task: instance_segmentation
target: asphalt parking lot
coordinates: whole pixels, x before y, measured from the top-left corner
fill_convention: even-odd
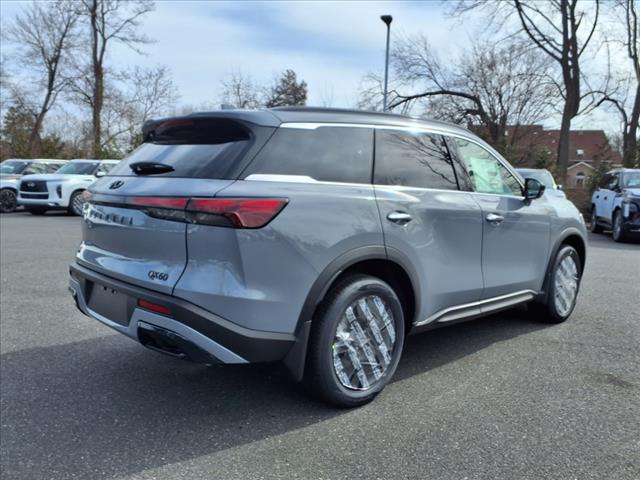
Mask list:
[[[67,291],[67,266],[80,239],[79,219],[57,214],[37,218],[22,212],[1,217],[0,387],[1,419],[0,440],[2,479],[231,479],[292,478],[575,479],[640,479],[640,244],[615,244],[608,235],[591,236],[587,266],[577,309],[566,324],[551,326],[532,322],[521,309],[411,337],[393,383],[371,404],[357,410],[337,410],[307,399],[281,369],[272,366],[206,367],[179,361],[148,350],[77,312]]]

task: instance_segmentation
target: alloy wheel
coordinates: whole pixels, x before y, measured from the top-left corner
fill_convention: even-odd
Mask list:
[[[72,205],[72,209],[74,214],[78,216],[81,216],[83,211],[84,202],[81,194],[76,194],[73,198]]]
[[[17,205],[17,199],[15,194],[9,189],[5,189],[0,192],[0,211],[3,213],[8,213],[12,212],[16,209]]]
[[[575,302],[578,290],[578,280],[579,282],[578,268],[575,259],[570,255],[566,255],[559,264],[556,271],[554,288],[555,296],[554,300],[557,313],[564,317],[569,314]]]
[[[616,212],[614,219],[613,236],[615,240],[619,240],[621,236],[622,230],[622,220],[621,216],[619,212]]]
[[[349,305],[340,319],[337,326],[332,348],[334,371],[340,383],[345,387],[352,390],[366,391],[373,388],[381,381],[392,362],[396,341],[396,332],[395,321],[392,311],[382,298],[376,295],[370,295],[358,299]]]

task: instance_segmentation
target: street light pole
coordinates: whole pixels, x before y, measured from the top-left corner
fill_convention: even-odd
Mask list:
[[[383,102],[383,111],[387,111],[387,101],[388,79],[389,57],[390,33],[390,25],[393,19],[391,15],[383,15],[379,18],[385,23],[387,27],[386,46],[385,71],[384,83]]]

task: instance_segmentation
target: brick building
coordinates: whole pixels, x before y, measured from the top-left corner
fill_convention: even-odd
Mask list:
[[[566,188],[588,188],[588,178],[599,163],[604,161],[614,166],[620,166],[622,162],[622,157],[620,153],[612,149],[603,130],[571,130],[570,135],[570,149]],[[559,137],[559,130],[545,130],[541,125],[524,125],[516,127],[508,127],[506,136],[516,136],[511,139],[514,151],[514,164],[518,167],[540,168],[544,158],[548,159],[552,164],[556,162]]]

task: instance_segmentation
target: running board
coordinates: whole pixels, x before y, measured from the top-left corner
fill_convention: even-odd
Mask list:
[[[534,299],[538,292],[531,290],[525,290],[462,305],[460,305],[446,308],[435,313],[425,320],[414,323],[415,327],[423,326],[433,322],[444,323],[470,317],[482,315],[514,306]]]

